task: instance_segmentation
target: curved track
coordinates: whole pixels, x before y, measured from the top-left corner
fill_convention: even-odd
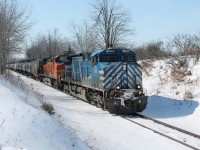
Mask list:
[[[123,116],[123,118],[131,122],[149,130],[153,131],[153,132],[158,134],[167,138],[183,145],[192,149],[196,150],[200,150],[200,135],[195,134],[177,127],[170,125],[152,118],[139,114],[135,114],[135,116]],[[137,116],[138,118],[138,119],[136,118]]]
[[[149,130],[153,131],[153,132],[158,134],[169,139],[181,144],[189,148],[196,150],[200,150],[200,135],[190,132],[174,126],[168,124],[152,118],[139,114],[136,113],[134,116],[120,116],[124,119],[140,126]],[[135,117],[141,118],[140,121],[137,121],[139,120]],[[142,122],[141,120],[142,118]]]

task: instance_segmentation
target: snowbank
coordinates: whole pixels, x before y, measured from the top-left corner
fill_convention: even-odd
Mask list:
[[[200,114],[200,106],[199,108],[200,100],[200,87],[199,89],[200,81],[200,62],[195,62],[195,59],[191,58],[183,58],[178,61],[172,61],[171,59],[163,60],[148,62],[149,63],[148,67],[144,69],[143,77],[143,81],[144,87],[147,92],[148,96],[149,96],[148,101],[147,109],[142,113],[148,116],[158,119],[170,124],[175,125],[186,130],[189,130],[197,134],[200,134],[200,122],[199,118]],[[179,61],[181,61],[182,65],[179,64]]]
[[[125,150],[140,149],[138,150],[147,149],[164,149],[162,150],[180,149],[184,150],[189,149],[184,146],[166,138],[161,136],[128,121],[124,119],[119,116],[112,115],[105,111],[73,97],[58,91],[52,88],[41,83],[16,73],[12,74],[16,76],[20,76],[20,80],[30,87],[34,92],[38,92],[44,94],[44,101],[50,102],[55,107],[56,114],[60,116],[60,123],[77,136],[83,141],[85,141],[92,149],[99,150]]]
[[[17,150],[21,149],[26,150],[55,150],[78,149],[76,150],[83,149],[90,149],[87,145],[72,133],[68,129],[64,128],[62,124],[56,121],[56,118],[52,118],[49,114],[40,109],[40,102],[29,94],[30,93],[25,93],[14,86],[10,85],[4,78],[0,77],[0,150]],[[29,98],[34,102],[34,106],[26,103]]]

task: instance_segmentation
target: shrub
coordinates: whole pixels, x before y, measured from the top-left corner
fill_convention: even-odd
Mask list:
[[[51,115],[53,115],[55,112],[53,105],[49,103],[43,103],[43,105],[41,107],[43,110],[47,112]]]
[[[184,99],[193,99],[194,98],[193,94],[189,91],[186,91],[184,94]]]
[[[184,80],[185,75],[185,71],[183,70],[178,69],[174,68],[172,68],[171,72],[171,76],[174,81],[183,82]]]
[[[152,67],[152,62],[148,61],[142,61],[141,64],[143,71],[149,76],[150,75],[149,72],[151,71]]]
[[[142,61],[141,64],[142,68],[144,69],[145,68],[146,69],[151,67],[152,66],[151,62],[146,61]]]
[[[184,67],[183,68],[187,69],[188,65],[187,58],[180,58],[182,59],[178,59],[178,68]]]

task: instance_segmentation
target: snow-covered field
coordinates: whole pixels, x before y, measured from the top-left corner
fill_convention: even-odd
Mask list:
[[[200,82],[200,62],[196,63],[194,58],[188,58],[186,61],[186,65],[178,69],[184,72],[190,72],[189,75],[177,75],[175,80],[171,75],[172,69],[172,65],[169,59],[165,60],[156,61],[152,61],[150,64],[151,67],[147,68],[148,74],[144,72],[144,87],[147,91],[149,97],[148,100],[148,104],[147,109],[142,113],[148,116],[176,126],[200,135],[200,118],[199,120],[200,112],[200,86],[199,88]],[[189,93],[191,93],[192,99],[188,98]],[[179,66],[174,64],[173,64],[173,66]]]
[[[130,122],[118,116],[112,115],[107,112],[93,106],[89,104],[54,89],[39,82],[16,73],[12,72],[15,82],[11,84],[1,77],[0,80],[0,149],[5,150],[17,150],[22,148],[29,150],[39,150],[80,149],[115,150],[124,150],[165,149],[163,150],[179,149],[184,150],[189,148],[175,142]],[[143,114],[190,131],[200,135],[200,109],[199,105],[200,101],[200,87],[198,89],[200,73],[200,64],[192,65],[188,67],[192,74],[183,78],[188,81],[193,81],[188,84],[184,82],[174,82],[170,77],[170,66],[164,61],[157,61],[152,63],[152,68],[148,70],[149,76],[144,73],[144,85],[149,96],[147,109],[143,113]],[[42,102],[48,102],[53,104],[56,113],[52,116],[45,112],[40,107]],[[191,90],[193,94],[193,100],[183,100],[186,91]]]
[[[84,149],[90,149],[86,144],[67,128],[64,127],[62,123],[58,122],[54,117],[52,117],[47,113],[40,109],[40,102],[34,96],[31,92],[26,91],[26,92],[11,84],[4,79],[5,78],[0,77],[0,150],[16,150],[20,149],[25,150],[56,150],[77,149],[75,150]]]

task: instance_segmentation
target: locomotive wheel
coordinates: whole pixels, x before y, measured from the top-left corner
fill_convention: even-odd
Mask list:
[[[43,79],[40,75],[39,77],[39,81],[42,82],[43,80]]]
[[[103,108],[103,104],[97,102],[97,105],[95,105],[99,108]]]
[[[93,98],[92,93],[88,92],[87,91],[86,96],[88,103],[91,103]]]
[[[53,86],[55,89],[59,89],[59,84],[58,80],[54,80],[53,82]]]
[[[91,102],[92,105],[97,106],[97,102],[93,100]]]

